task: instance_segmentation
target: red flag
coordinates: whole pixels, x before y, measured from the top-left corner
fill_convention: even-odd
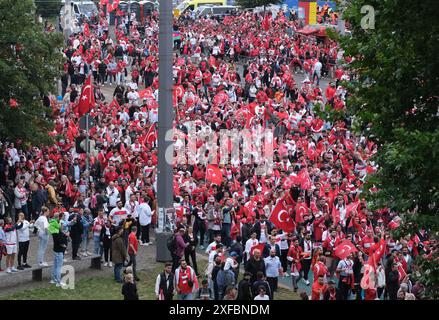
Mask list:
[[[76,107],[78,112],[79,116],[81,116],[89,112],[95,105],[95,101],[92,83],[91,80],[91,74],[86,80],[82,88],[79,102]]]
[[[388,225],[391,230],[393,230],[397,229],[400,225],[401,218],[398,216],[395,217],[390,221]]]
[[[120,148],[120,152],[122,155],[126,155],[127,153],[125,146],[126,145],[122,142],[121,141]]]
[[[275,205],[275,206],[269,219],[277,228],[281,229],[286,232],[292,232],[296,229],[296,225],[295,223],[288,212],[288,208],[287,208],[282,200]]]
[[[378,245],[373,245],[375,246],[371,248],[370,252],[370,256],[368,261],[367,262],[373,269],[374,270],[375,270],[377,266],[377,262],[381,259],[385,252],[386,247],[386,243],[384,239],[381,239]]]
[[[120,109],[120,106],[116,98],[114,98],[110,104],[108,106],[111,111],[111,109],[118,110]]]
[[[399,277],[399,281],[402,281],[407,275],[406,271],[404,269],[402,264],[400,263],[398,263],[398,269]]]
[[[215,185],[220,185],[222,181],[222,173],[220,169],[217,166],[213,165],[208,165],[206,169],[206,175],[205,177],[206,181],[212,181],[210,182],[217,184]]]
[[[299,172],[298,176],[300,180],[301,188],[302,189],[307,190],[311,188],[312,184],[307,168],[304,168]]]
[[[83,34],[87,37],[91,36],[90,35],[89,23],[88,25],[88,23],[85,23],[83,31]]]
[[[304,222],[303,216],[308,215],[309,210],[308,207],[305,202],[299,202],[301,203],[297,203],[295,210],[296,212],[295,217],[295,221],[296,223],[300,223]]]
[[[346,217],[349,217],[350,213],[354,211],[357,211],[358,213],[358,208],[360,204],[360,201],[355,201],[357,202],[353,202],[346,205]]]
[[[145,142],[149,143],[150,144],[154,144],[156,142],[157,138],[157,132],[155,124],[156,123],[152,124],[148,130],[148,131],[145,138]]]
[[[259,244],[252,246],[250,250],[250,256],[253,256],[254,250],[259,250],[261,253],[262,254],[264,250],[265,246],[265,243],[259,243]]]
[[[335,248],[334,253],[335,255],[341,259],[345,259],[350,254],[358,251],[352,242],[348,240],[345,240]]]
[[[138,92],[139,96],[139,98],[143,100],[144,99],[149,99],[154,98],[152,90],[150,88],[146,88],[146,89],[141,90]]]

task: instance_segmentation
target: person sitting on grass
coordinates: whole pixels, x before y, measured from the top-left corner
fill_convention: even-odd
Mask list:
[[[124,278],[124,283],[122,287],[122,295],[124,296],[124,300],[139,300],[137,289],[137,287],[134,281],[134,278],[132,273],[127,273]]]

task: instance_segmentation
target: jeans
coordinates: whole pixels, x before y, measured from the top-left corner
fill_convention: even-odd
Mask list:
[[[101,255],[102,257],[103,249],[100,243],[100,237],[95,235],[93,236],[94,246],[94,254],[97,255]]]
[[[37,254],[38,259],[37,263],[43,263],[44,261],[45,253],[47,248],[48,242],[48,235],[43,233],[40,233],[39,236],[39,240],[40,240],[39,244],[38,255]]]
[[[123,267],[123,263],[118,263],[114,265],[114,276],[116,281],[118,282],[122,282],[121,275],[121,271]]]
[[[85,252],[87,251],[88,247],[89,238],[88,237],[88,232],[82,235],[82,251]]]
[[[231,229],[231,224],[229,223],[223,223],[222,228],[222,238],[224,242],[223,242],[226,247],[229,247],[231,243],[231,239],[230,235]]]
[[[136,259],[136,255],[134,254],[129,254],[130,259],[128,265],[126,266],[130,266],[132,265],[133,275],[136,279],[137,277],[136,268],[137,264]]]
[[[188,293],[190,294],[178,294],[178,300],[193,300],[193,296],[192,293]]]
[[[53,252],[54,256],[54,262],[52,272],[52,279],[58,284],[62,283],[61,282],[61,269],[63,264],[63,260],[64,254],[61,252]]]

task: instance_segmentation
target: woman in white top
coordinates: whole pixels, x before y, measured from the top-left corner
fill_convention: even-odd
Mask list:
[[[18,265],[17,270],[23,270],[26,268],[32,268],[27,262],[27,257],[29,246],[30,239],[29,236],[29,228],[33,226],[33,221],[30,222],[25,219],[24,213],[20,212],[18,216],[17,227],[18,249]],[[23,257],[23,264],[21,263]]]
[[[38,261],[39,266],[48,266],[48,264],[44,261],[45,253],[47,248],[48,240],[48,229],[49,225],[47,217],[48,217],[49,213],[49,211],[47,207],[42,207],[42,212],[39,218],[35,221],[34,226],[37,228],[38,232],[38,236],[40,241],[39,243],[38,256]]]

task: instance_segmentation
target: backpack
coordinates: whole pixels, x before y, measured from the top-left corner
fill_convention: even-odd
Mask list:
[[[170,252],[173,253],[176,251],[177,247],[177,243],[175,235],[172,235],[167,241],[167,247]]]

